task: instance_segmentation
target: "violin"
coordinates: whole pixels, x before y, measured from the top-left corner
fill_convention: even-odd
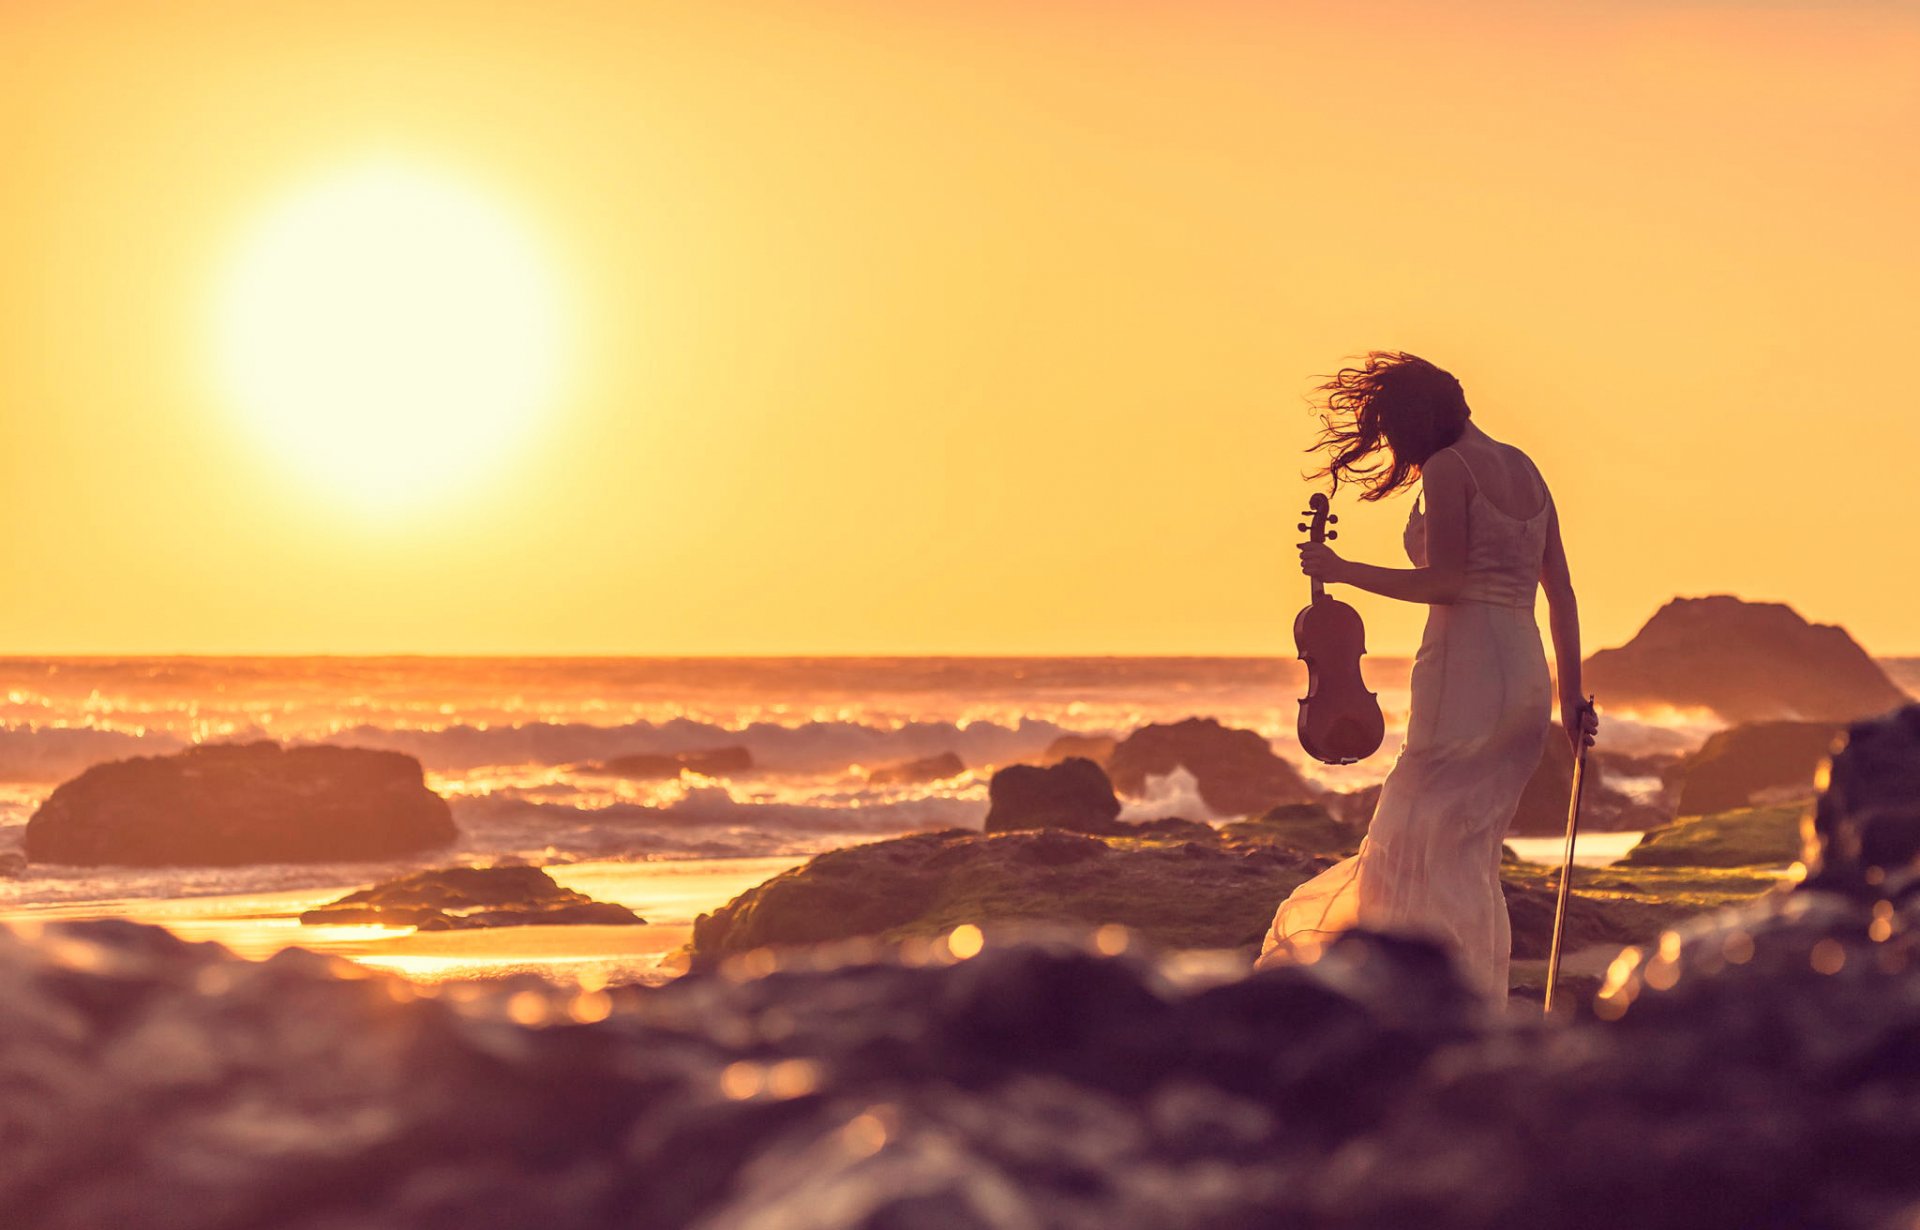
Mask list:
[[[1294,633],[1298,656],[1308,667],[1307,693],[1299,702],[1298,739],[1306,753],[1328,764],[1352,764],[1364,759],[1379,749],[1384,736],[1384,719],[1375,694],[1366,688],[1359,663],[1365,652],[1365,633],[1361,617],[1353,607],[1326,594],[1321,578],[1313,576],[1311,602],[1296,615]],[[1302,515],[1311,518],[1297,527],[1316,544],[1337,538],[1337,532],[1326,528],[1339,520],[1330,512],[1328,496],[1316,492]]]

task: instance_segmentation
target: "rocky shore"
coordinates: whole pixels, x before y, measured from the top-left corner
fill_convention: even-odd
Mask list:
[[[1217,828],[1173,820],[1129,835],[1096,835],[1049,827],[991,835],[960,830],[890,839],[822,854],[695,920],[691,958],[695,968],[711,968],[727,957],[766,948],[792,948],[863,937],[883,941],[935,936],[964,923],[995,930],[1050,923],[1123,926],[1161,947],[1256,950],[1279,900],[1346,850],[1347,829],[1311,807]],[[1780,868],[1742,864],[1694,866],[1682,858],[1657,866],[1582,871],[1568,917],[1567,949],[1650,942],[1667,928],[1709,910],[1752,899],[1777,885]],[[1550,943],[1557,869],[1509,862],[1504,879],[1516,961],[1544,959]]]
[[[299,950],[254,963],[129,922],[68,923],[0,930],[0,1206],[10,1230],[429,1230],[971,1227],[1258,1227],[1892,1230],[1920,1220],[1920,788],[1920,705],[1846,730],[1806,836],[1804,884],[1644,930],[1649,942],[1622,951],[1582,1010],[1547,1021],[1519,1006],[1493,1013],[1465,990],[1442,952],[1416,940],[1352,933],[1310,963],[1247,975],[1244,962],[1158,948],[1152,937],[1203,925],[1193,899],[1240,878],[1269,910],[1273,884],[1325,864],[1330,817],[1297,804],[1216,829],[1176,820],[1123,837],[1048,829],[929,834],[840,851],[745,894],[710,920],[701,969],[659,990],[521,981],[431,990]],[[1632,883],[1701,894],[1756,870],[1672,863],[1595,872],[1580,894],[1611,927],[1635,909]],[[1538,933],[1525,911],[1547,903],[1547,868],[1508,866],[1517,935]],[[1107,889],[1145,908],[1131,926],[1100,900]],[[815,928],[807,943],[778,942],[787,917]],[[1245,942],[1244,923],[1205,923]]]
[[[1482,1015],[1438,952],[1414,942],[1355,935],[1313,964],[1222,980],[1153,957],[1122,931],[1071,941],[1000,943],[962,931],[918,946],[747,954],[658,990],[558,988],[536,980],[431,997],[401,982],[298,951],[254,964],[129,923],[60,924],[35,935],[0,931],[0,1122],[10,1146],[0,1199],[14,1229],[341,1230],[857,1227],[1419,1227],[1886,1228],[1920,1213],[1920,1069],[1916,1069],[1915,915],[1813,892],[1721,919],[1617,966],[1604,1000],[1615,1019],[1572,1024]]]

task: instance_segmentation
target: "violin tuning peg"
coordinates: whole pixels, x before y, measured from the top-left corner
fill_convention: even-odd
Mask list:
[[[1330,524],[1336,523],[1341,519],[1335,514],[1329,514],[1326,521]]]
[[[1297,525],[1297,530],[1302,533],[1309,532],[1309,526],[1304,522]]]
[[[1338,531],[1327,531],[1324,536],[1326,540],[1333,540],[1338,538]]]

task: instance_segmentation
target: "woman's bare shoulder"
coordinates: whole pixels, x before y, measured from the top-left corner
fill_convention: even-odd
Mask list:
[[[1429,492],[1440,493],[1465,487],[1470,472],[1466,462],[1455,449],[1449,447],[1438,451],[1426,460],[1421,467],[1422,487]]]
[[[1514,445],[1504,443],[1501,447],[1507,451],[1508,456],[1515,458],[1534,474],[1540,477],[1543,484],[1545,480],[1544,472],[1538,464],[1528,452]]]

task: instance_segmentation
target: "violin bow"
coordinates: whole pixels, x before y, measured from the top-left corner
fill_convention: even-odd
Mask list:
[[[1565,921],[1573,872],[1579,813],[1583,790],[1588,746],[1586,736],[1585,714],[1595,712],[1594,696],[1589,695],[1581,709],[1580,740],[1577,747],[1570,792],[1570,802],[1563,864],[1558,889],[1543,1005],[1543,1015],[1550,1014],[1559,971]]]

